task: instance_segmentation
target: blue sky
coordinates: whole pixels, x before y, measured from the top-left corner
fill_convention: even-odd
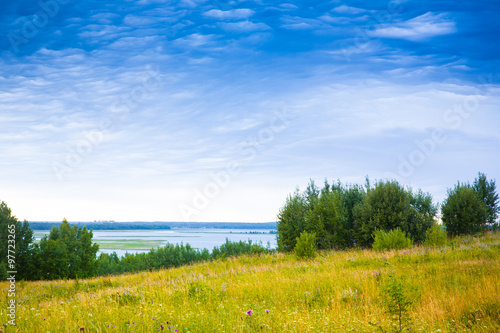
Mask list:
[[[479,170],[491,178],[500,179],[499,85],[500,45],[500,4],[496,1],[407,0],[393,1],[209,1],[197,0],[167,1],[157,0],[103,1],[45,0],[0,2],[0,39],[0,150],[0,200],[5,200],[19,219],[80,221],[110,219],[121,221],[273,221],[286,196],[298,186],[304,189],[310,177],[321,184],[324,178],[362,183],[367,174],[373,179],[393,179],[431,193],[437,203],[445,198],[447,189],[458,181],[474,180]]]

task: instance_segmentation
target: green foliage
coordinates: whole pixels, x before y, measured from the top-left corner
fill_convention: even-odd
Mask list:
[[[41,274],[41,279],[54,279],[84,277],[82,278],[94,276],[97,265],[96,254],[98,250],[98,245],[92,243],[93,231],[88,231],[86,227],[81,228],[76,226],[71,226],[65,218],[59,227],[53,227],[49,235],[44,236],[40,242],[40,254],[39,252],[40,265],[39,269]]]
[[[12,215],[11,210],[3,200],[0,204],[0,262],[7,271],[17,271],[16,279],[32,279],[35,274],[34,267],[36,265],[37,257],[36,259],[37,249],[33,242],[33,233],[27,221],[22,222],[18,221],[16,217]],[[13,260],[9,265],[8,259]]]
[[[6,263],[2,262],[0,262],[0,279],[1,281],[5,281],[9,276],[7,272],[8,271],[7,268]]]
[[[405,323],[407,323],[409,319],[409,311],[413,306],[417,298],[417,290],[410,285],[408,281],[404,281],[395,277],[390,275],[388,280],[382,285],[381,292],[383,303],[388,313],[391,314],[397,323],[398,332],[402,332]]]
[[[486,175],[483,173],[479,173],[477,178],[475,180],[472,187],[476,192],[483,202],[485,203],[487,212],[486,221],[487,225],[494,228],[499,228],[499,223],[498,218],[500,211],[499,201],[499,197],[496,191],[496,185],[494,180],[487,181]]]
[[[314,233],[302,232],[297,239],[296,245],[294,249],[295,256],[300,259],[309,259],[317,257],[316,246],[316,234]]]
[[[373,235],[374,239],[372,246],[374,250],[379,251],[394,249],[404,249],[412,247],[412,240],[406,236],[404,232],[398,227],[398,228],[388,231],[380,230],[376,230]]]
[[[325,180],[324,187],[320,190],[312,180],[306,189],[302,194],[298,189],[288,197],[284,205],[279,211],[277,227],[277,242],[279,251],[291,251],[295,247],[297,239],[302,232],[316,233],[317,239],[317,249],[345,248],[354,246],[354,207],[364,200],[365,193],[362,187],[357,185],[345,186],[338,182],[331,185]]]
[[[214,248],[211,253],[206,249],[200,251],[191,247],[189,244],[167,244],[164,246],[152,249],[150,252],[132,254],[128,253],[123,257],[118,257],[116,253],[109,254],[101,253],[98,262],[98,266],[96,274],[100,276],[130,272],[137,272],[158,269],[176,267],[202,261],[216,260],[246,254],[259,254],[273,252],[269,247],[265,247],[259,243],[254,243],[250,240],[246,241],[232,242],[226,239],[226,242],[220,246]]]
[[[278,214],[277,225],[277,243],[279,251],[291,251],[295,246],[296,239],[305,228],[305,218],[307,210],[306,202],[298,189],[293,194],[288,196],[283,207],[280,210]]]
[[[447,235],[446,231],[442,226],[435,223],[432,227],[427,230],[426,235],[426,240],[424,244],[427,246],[442,246],[446,244],[447,240]]]
[[[292,251],[295,246],[297,237],[299,236],[301,232],[305,230],[305,219],[307,211],[306,201],[297,187],[294,193],[288,195],[284,204],[279,210],[277,218],[277,243],[279,251]]]
[[[484,230],[486,224],[488,213],[486,205],[484,202],[475,190],[467,184],[462,184],[458,183],[452,190],[448,190],[448,196],[443,203],[441,209],[443,222],[446,227],[448,234],[454,236],[459,235],[476,233]]]
[[[373,233],[378,229],[386,231],[399,228],[409,235],[417,242],[421,242],[425,240],[425,233],[428,228],[432,226],[434,217],[437,211],[437,207],[432,204],[432,198],[430,194],[426,194],[420,191],[414,194],[410,188],[406,189],[396,181],[379,181],[374,187],[369,189],[365,198],[362,202],[356,205],[354,209],[355,225],[355,235],[357,243],[362,246],[370,246],[373,242]]]
[[[329,188],[325,186],[325,188],[322,192],[319,197],[316,197],[306,217],[306,228],[307,232],[316,234],[317,248],[324,249],[329,249],[335,247],[345,247],[345,243],[344,227],[346,223],[346,212],[341,200],[341,195],[339,191],[329,191]]]
[[[340,187],[341,193],[341,198],[342,204],[345,209],[346,218],[344,220],[344,226],[343,230],[344,234],[344,241],[345,247],[350,247],[354,246],[355,242],[355,221],[354,212],[355,208],[358,204],[362,203],[366,195],[366,193],[361,185],[351,185],[343,187],[339,183],[338,187]],[[369,182],[368,177],[366,182]]]
[[[373,234],[377,229],[388,231],[399,227],[416,242],[423,242],[426,237],[426,231],[433,225],[437,207],[433,204],[431,195],[421,191],[413,192],[410,188],[406,189],[395,181],[381,181],[372,186],[367,177],[365,188],[360,185],[344,185],[339,181],[331,185],[325,180],[324,186],[320,191],[312,180],[306,190],[301,194],[297,188],[293,195],[289,196],[278,214],[278,250],[283,251],[289,251],[295,247],[297,237],[304,231],[317,234],[317,249],[348,248],[357,245],[368,247],[373,243]]]

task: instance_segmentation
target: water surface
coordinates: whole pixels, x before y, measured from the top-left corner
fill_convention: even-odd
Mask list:
[[[123,256],[126,252],[131,253],[141,253],[148,252],[151,248],[163,246],[168,243],[175,244],[190,244],[193,248],[202,249],[206,248],[211,250],[216,246],[220,246],[228,239],[234,242],[251,240],[255,243],[261,242],[265,246],[269,243],[271,248],[276,248],[276,234],[270,234],[268,229],[218,229],[191,228],[187,229],[153,230],[99,230],[93,231],[93,241],[99,244],[100,249],[98,253],[109,253],[116,252],[119,256]],[[49,231],[33,231],[37,241],[44,235],[49,233]]]

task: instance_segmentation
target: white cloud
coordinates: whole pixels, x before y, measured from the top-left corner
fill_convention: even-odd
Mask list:
[[[366,12],[366,10],[364,9],[353,7],[352,7],[345,5],[341,5],[341,6],[334,8],[332,11],[343,14],[354,14],[354,15]]]
[[[259,22],[260,23],[255,23],[248,21],[244,21],[242,22],[226,23],[222,23],[220,24],[223,29],[227,31],[238,32],[245,32],[262,31],[271,29],[269,26],[263,23]]]
[[[159,19],[155,17],[147,16],[132,15],[128,15],[124,18],[123,22],[128,25],[133,26],[147,26],[155,24],[159,22]]]
[[[385,38],[404,39],[412,41],[421,41],[429,39],[436,36],[451,34],[456,32],[455,23],[447,18],[445,14],[434,14],[430,12],[425,14],[404,22],[389,24],[382,24],[369,35],[380,38]]]
[[[283,23],[282,27],[287,29],[294,30],[309,30],[316,29],[314,30],[326,29],[330,29],[331,27],[330,25],[323,22],[319,20],[306,18],[297,16],[286,16],[281,19]]]
[[[255,13],[253,10],[244,8],[246,9],[237,9],[225,11],[214,9],[204,13],[204,16],[223,20],[240,19],[245,19],[250,17]]]

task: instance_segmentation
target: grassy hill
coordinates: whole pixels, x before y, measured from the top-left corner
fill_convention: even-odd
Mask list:
[[[477,238],[469,237],[452,240],[444,247],[435,249],[416,247],[410,250],[379,252],[368,250],[351,250],[343,252],[325,252],[312,261],[298,261],[293,255],[271,254],[224,259],[179,268],[112,277],[74,281],[28,282],[17,281],[16,286],[16,327],[7,326],[5,332],[135,332],[294,332],[397,332],[401,329],[406,332],[500,332],[500,233]],[[0,320],[5,324],[10,319],[6,316],[8,282],[0,282]],[[402,312],[394,311],[394,304],[402,306]]]

